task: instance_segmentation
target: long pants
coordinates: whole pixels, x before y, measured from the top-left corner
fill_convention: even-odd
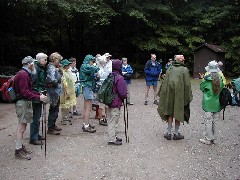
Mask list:
[[[120,116],[120,109],[118,108],[108,108],[107,112],[108,116],[109,117],[107,121],[108,127],[108,142],[115,142],[116,140],[116,134],[119,120]]]
[[[205,139],[210,141],[211,140],[215,140],[217,139],[218,129],[218,122],[220,117],[220,113],[218,112],[205,112],[204,118],[205,124]]]
[[[57,106],[53,106],[50,104],[48,119],[48,128],[54,128],[56,121],[57,120],[59,111],[60,99],[59,99],[57,104],[55,105]]]
[[[33,120],[31,124],[30,125],[30,140],[38,140],[39,133],[40,121],[42,110],[42,103],[32,103],[33,111]]]

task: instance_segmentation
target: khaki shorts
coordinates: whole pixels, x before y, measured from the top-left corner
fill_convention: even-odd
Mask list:
[[[15,109],[16,107],[16,112],[18,119],[19,123],[31,123],[33,118],[32,102],[31,101],[23,100],[19,100],[16,102]]]

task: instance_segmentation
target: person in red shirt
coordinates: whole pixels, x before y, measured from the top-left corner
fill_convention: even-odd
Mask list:
[[[17,73],[14,79],[15,87],[15,91],[17,96],[17,100],[15,105],[17,117],[18,119],[18,124],[16,137],[16,141],[15,158],[20,159],[25,159],[29,160],[32,158],[28,155],[32,153],[31,151],[26,150],[25,146],[23,146],[23,135],[26,129],[27,125],[27,123],[31,123],[33,118],[32,104],[32,100],[36,100],[44,102],[48,99],[47,98],[46,96],[38,92],[33,91],[32,88],[32,74],[36,73],[36,71],[34,65],[34,59],[30,56],[26,56],[22,61],[23,66],[21,70]]]

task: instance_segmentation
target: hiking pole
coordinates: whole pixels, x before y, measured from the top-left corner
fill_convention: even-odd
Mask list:
[[[42,105],[42,114],[41,112],[42,118],[42,133],[41,133],[43,137],[44,131],[44,120],[43,107],[43,103]],[[43,144],[41,142],[41,149],[42,151],[42,146]]]
[[[126,100],[126,105],[127,117],[126,123],[127,125],[127,133],[128,131],[128,109],[127,102]],[[129,137],[128,135],[127,141],[129,144]]]

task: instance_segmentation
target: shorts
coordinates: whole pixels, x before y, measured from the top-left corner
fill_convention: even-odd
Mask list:
[[[32,101],[23,100],[19,100],[16,102],[15,109],[16,107],[16,112],[19,123],[31,123],[33,119],[33,118]]]
[[[157,86],[158,85],[158,81],[146,81],[146,85],[149,86]]]
[[[83,89],[83,95],[85,100],[93,100],[94,99],[93,92],[92,88],[87,86],[84,86]]]

